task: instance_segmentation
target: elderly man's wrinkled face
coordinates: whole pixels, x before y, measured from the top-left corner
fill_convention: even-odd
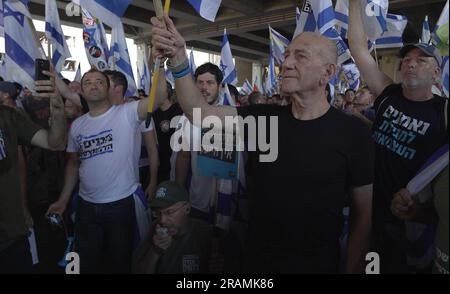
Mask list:
[[[328,81],[327,76],[335,73],[328,73],[330,63],[329,60],[333,60],[333,56],[321,56],[321,52],[328,52],[329,44],[323,38],[311,33],[302,33],[299,37],[295,38],[285,51],[285,60],[282,66],[282,75],[281,90],[284,95],[290,96],[294,93],[313,91],[325,86]]]

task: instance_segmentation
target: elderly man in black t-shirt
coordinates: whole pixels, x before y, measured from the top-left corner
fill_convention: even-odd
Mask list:
[[[25,220],[19,181],[18,162],[18,144],[30,144],[42,148],[54,150],[64,150],[66,142],[66,123],[64,115],[64,105],[60,96],[55,92],[52,81],[38,81],[36,89],[43,92],[34,94],[42,98],[50,99],[52,123],[49,130],[44,130],[32,122],[24,115],[14,109],[4,106],[0,106],[0,273],[31,273],[31,259],[27,236],[28,232]]]
[[[293,103],[288,106],[260,105],[239,108],[211,106],[203,100],[188,70],[189,65],[184,48],[185,42],[170,19],[166,16],[167,31],[158,19],[153,18],[153,44],[160,56],[169,57],[169,65],[174,73],[179,102],[187,117],[192,120],[194,108],[201,108],[202,117],[214,116],[224,121],[226,117],[264,118],[278,117],[278,126],[267,128],[277,131],[279,150],[275,162],[259,162],[262,150],[253,151],[256,188],[250,200],[250,223],[248,240],[247,271],[262,273],[334,273],[338,271],[339,255],[339,238],[342,226],[342,212],[346,196],[350,194],[352,207],[347,260],[347,272],[361,272],[367,251],[370,232],[372,203],[372,144],[368,128],[359,120],[331,108],[327,100],[325,89],[327,84],[336,71],[337,51],[335,43],[316,33],[304,33],[294,39],[286,51],[282,71],[282,91]]]
[[[445,124],[445,114],[448,110],[447,99],[432,94],[432,87],[440,77],[440,66],[441,58],[436,48],[427,44],[406,45],[400,50],[399,55],[402,60],[400,71],[402,83],[396,84],[380,70],[368,50],[361,14],[360,0],[351,0],[349,16],[349,43],[352,54],[360,71],[370,90],[377,98],[374,103],[376,114],[373,129],[373,137],[375,141],[374,217],[374,230],[380,242],[377,247],[381,255],[381,270],[385,273],[409,273],[415,270],[408,265],[406,256],[410,248],[407,239],[403,220],[410,219],[410,215],[416,208],[417,203],[411,200],[411,196],[404,189],[409,181],[414,177],[421,167],[434,152],[448,142],[448,135]],[[426,244],[422,244],[421,254],[426,255]],[[416,258],[422,258],[417,252],[413,252]],[[394,204],[391,212],[390,205]]]

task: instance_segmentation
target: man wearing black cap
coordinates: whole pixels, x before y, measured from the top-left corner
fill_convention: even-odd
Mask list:
[[[151,200],[150,205],[153,211],[152,215],[156,222],[148,239],[143,241],[136,251],[134,258],[133,272],[137,273],[178,274],[186,274],[207,273],[209,261],[209,254],[211,246],[211,230],[206,222],[193,219],[189,216],[190,209],[189,196],[184,187],[174,182],[167,181],[160,184],[157,189],[156,196]]]
[[[17,96],[16,87],[14,83],[1,81],[0,84],[0,105],[4,105],[12,107],[14,107],[15,109],[16,105],[15,100]]]
[[[432,94],[432,86],[438,81],[441,72],[440,68],[441,56],[433,45],[423,44],[406,45],[400,50],[399,55],[402,60],[400,71],[402,83],[396,84],[380,70],[367,49],[367,39],[364,32],[361,14],[360,0],[350,0],[349,15],[349,43],[352,55],[371,91],[377,98],[375,102],[376,117],[373,127],[373,137],[375,141],[374,219],[373,228],[379,238],[379,252],[381,256],[381,273],[408,273],[416,270],[407,263],[406,256],[409,249],[406,236],[404,219],[415,209],[417,204],[410,199],[404,205],[395,207],[396,212],[390,210],[391,202],[415,175],[428,158],[440,147],[448,142],[446,122],[446,114],[448,110],[447,99]]]

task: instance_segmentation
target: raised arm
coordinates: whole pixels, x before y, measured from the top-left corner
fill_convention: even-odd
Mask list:
[[[79,94],[72,92],[66,84],[60,77],[56,76],[55,77],[55,83],[56,87],[61,95],[67,99],[71,101],[78,106],[82,107],[81,100]]]
[[[369,88],[377,98],[387,86],[394,82],[380,70],[376,62],[369,52],[367,44],[367,37],[365,33],[361,13],[361,0],[349,0],[349,21],[348,38],[350,50],[356,64]]]
[[[174,74],[178,100],[187,118],[192,122],[193,116],[193,109],[197,108],[201,109],[203,117],[210,116],[215,116],[224,121],[225,116],[236,116],[237,112],[235,108],[227,106],[219,107],[211,106],[205,101],[200,92],[195,85],[194,80],[189,70],[189,64],[186,53],[185,46],[185,42],[183,38],[176,29],[174,24],[167,14],[164,15],[167,30],[162,22],[155,17],[152,20],[153,27],[152,32],[152,43],[155,49],[157,56],[162,57],[169,57],[169,62],[171,67],[177,69]],[[176,77],[178,73],[180,77]]]
[[[45,149],[56,150],[65,150],[67,135],[67,124],[64,112],[64,104],[58,91],[56,90],[54,81],[56,74],[44,71],[43,73],[51,77],[51,79],[47,81],[36,81],[36,91],[41,92],[34,95],[38,97],[50,99],[51,122],[50,129],[48,130],[41,129],[34,135],[31,141],[32,145],[34,145]]]

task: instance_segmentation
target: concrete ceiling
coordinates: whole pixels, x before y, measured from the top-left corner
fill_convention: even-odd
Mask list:
[[[181,33],[186,39],[188,47],[193,47],[199,50],[216,53],[220,52],[224,27],[226,28],[234,57],[250,61],[260,61],[265,63],[269,52],[269,37],[268,28],[269,24],[286,37],[291,38],[295,29],[295,6],[302,7],[304,0],[223,0],[216,19],[215,23],[203,20],[185,0],[172,0],[170,15]],[[416,42],[420,36],[422,23],[425,15],[429,15],[430,25],[434,26],[444,6],[446,0],[390,0],[390,13],[405,15],[408,19],[408,25],[403,37],[405,42]],[[152,0],[134,0],[127,10],[123,18],[125,31],[128,36],[135,39],[138,44],[144,42],[150,44],[151,34],[150,18],[155,14]],[[71,1],[57,0],[59,12],[63,24],[81,27],[81,16],[67,16],[66,7]],[[35,18],[43,20],[45,12],[44,4],[46,0],[31,0],[30,11]]]

